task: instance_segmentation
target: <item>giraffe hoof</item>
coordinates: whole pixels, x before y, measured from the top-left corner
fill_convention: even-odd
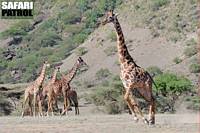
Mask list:
[[[140,120],[136,117],[132,118],[134,119],[134,122],[138,122]]]
[[[149,121],[149,125],[154,125],[155,124],[155,120],[151,119]]]
[[[149,124],[149,122],[145,117],[144,122],[145,124]]]

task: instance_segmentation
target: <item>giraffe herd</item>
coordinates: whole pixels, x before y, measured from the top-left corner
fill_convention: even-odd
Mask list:
[[[120,78],[123,84],[125,93],[124,96],[124,100],[126,101],[135,121],[138,121],[138,114],[146,124],[155,124],[155,100],[152,93],[152,83],[155,84],[152,78],[149,73],[135,63],[129,52],[127,48],[122,30],[116,14],[113,13],[113,11],[108,11],[105,16],[105,20],[101,21],[101,25],[105,25],[108,23],[112,23],[115,29],[117,37],[117,46],[120,64]],[[59,71],[59,67],[55,68],[51,78],[47,84],[43,86],[45,75],[45,69],[50,65],[46,62],[44,62],[40,76],[32,83],[25,89],[25,96],[23,104],[23,109],[22,116],[24,116],[24,107],[29,97],[29,101],[28,103],[30,110],[32,116],[32,105],[31,103],[33,99],[33,111],[34,109],[33,116],[37,115],[36,114],[36,104],[38,105],[38,109],[39,115],[43,116],[43,110],[42,106],[44,105],[45,98],[47,98],[48,107],[46,115],[48,116],[50,112],[54,116],[53,105],[54,103],[57,107],[57,100],[58,96],[62,95],[63,97],[64,107],[61,115],[68,114],[67,112],[70,105],[70,99],[74,103],[75,107],[75,114],[79,114],[78,101],[77,96],[77,92],[71,88],[70,84],[76,73],[79,68],[83,66],[87,66],[87,65],[80,56],[70,71],[65,75],[61,75],[61,79],[57,79],[57,74]],[[141,95],[149,104],[149,119],[147,120],[144,116],[141,110],[135,97],[132,93],[132,89],[136,89]]]

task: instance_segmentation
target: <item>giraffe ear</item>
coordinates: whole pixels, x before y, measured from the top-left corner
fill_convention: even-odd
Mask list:
[[[120,14],[116,13],[115,16],[116,17]]]

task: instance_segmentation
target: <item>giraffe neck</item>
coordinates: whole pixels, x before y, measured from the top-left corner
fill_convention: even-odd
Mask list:
[[[118,44],[117,49],[118,47],[119,60],[121,64],[128,63],[132,62],[135,66],[136,65],[134,61],[130,55],[128,50],[126,46],[124,36],[119,22],[117,18],[116,18],[114,22],[113,21],[114,25],[117,35],[117,42]]]
[[[57,74],[57,70],[54,70],[54,72],[51,79],[51,83],[54,83],[56,79]]]
[[[78,64],[76,62],[73,67],[69,72],[64,78],[66,79],[69,84],[75,76],[78,69]]]
[[[43,83],[45,77],[46,65],[44,64],[42,68],[42,70],[39,77],[36,79],[37,84],[40,85]]]

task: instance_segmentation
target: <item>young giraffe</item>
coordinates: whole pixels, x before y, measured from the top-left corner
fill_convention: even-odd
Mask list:
[[[49,90],[50,96],[51,97],[53,97],[55,101],[57,100],[57,96],[61,94],[62,92],[64,99],[64,109],[62,113],[60,114],[62,115],[66,112],[69,106],[70,106],[68,97],[67,96],[67,91],[71,90],[70,89],[70,83],[76,74],[77,70],[82,66],[87,66],[87,65],[83,60],[81,57],[79,57],[73,67],[69,72],[68,74],[64,75],[61,76],[63,77],[59,80],[56,80],[54,84],[50,87],[50,92]],[[51,101],[51,107],[53,103]]]
[[[154,84],[154,82],[149,73],[142,68],[137,65],[129,53],[127,48],[125,44],[125,41],[123,33],[119,22],[116,15],[112,12],[114,11],[108,11],[105,18],[102,22],[102,26],[108,23],[113,23],[117,34],[118,50],[120,65],[121,72],[120,77],[126,91],[124,97],[124,98],[128,105],[133,115],[135,120],[138,120],[135,110],[136,111],[140,114],[145,123],[154,124],[155,122],[155,101],[152,92],[152,81]],[[144,98],[144,99],[150,103],[149,114],[149,121],[145,118],[141,110],[140,109],[138,104],[134,96],[132,98],[131,90],[132,90],[136,88],[139,92]]]
[[[79,115],[79,111],[78,102],[78,98],[76,90],[73,88],[72,90],[72,88],[67,92],[67,96],[70,101],[73,102],[75,109],[75,115]]]
[[[45,76],[46,67],[49,67],[50,65],[46,60],[44,63],[39,77],[33,82],[25,89],[24,100],[22,107],[23,107],[22,116],[22,117],[24,116],[25,106],[26,103],[29,98],[29,107],[31,110],[31,115],[32,113],[32,106],[31,101],[32,103],[32,96],[33,98],[33,105],[34,111],[33,115],[35,118],[36,108],[36,100],[38,99],[36,99],[41,90],[40,89],[42,86]],[[41,106],[39,103],[39,111],[41,111]]]
[[[49,116],[49,113],[52,108],[50,105],[51,101],[53,101],[53,97],[50,97],[50,95],[49,91],[52,85],[55,83],[57,74],[60,70],[60,67],[55,67],[54,71],[52,75],[51,79],[48,83],[43,89],[42,94],[40,98],[40,102],[42,102],[44,104],[45,97],[47,96],[48,98],[48,105],[47,116]],[[53,116],[53,111],[52,114]]]

